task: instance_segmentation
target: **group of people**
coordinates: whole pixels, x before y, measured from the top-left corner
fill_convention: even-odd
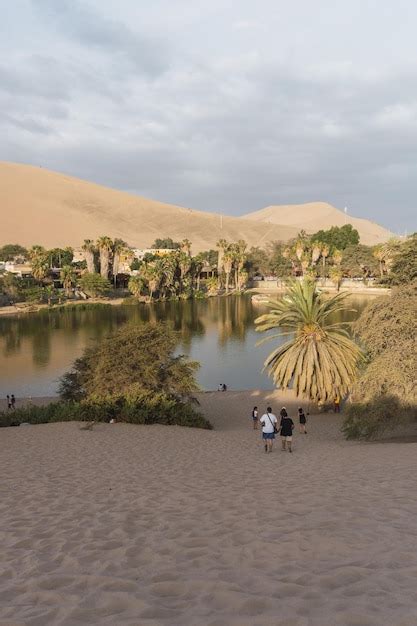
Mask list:
[[[9,393],[6,397],[7,401],[7,406],[9,410],[14,409],[15,409],[16,401],[15,395],[13,394],[9,395]]]
[[[227,391],[227,385],[224,383],[220,383],[218,387],[218,391],[222,391],[223,392]]]
[[[295,426],[285,407],[282,407],[280,414],[280,424],[278,427],[278,419],[272,412],[272,408],[268,406],[266,412],[259,419],[258,412],[258,408],[256,405],[252,411],[253,428],[258,430],[258,422],[262,426],[262,439],[265,453],[272,452],[273,442],[278,433],[281,437],[282,450],[292,452],[293,430]],[[303,409],[299,406],[298,410],[299,428],[300,433],[307,434],[306,425],[307,419]]]

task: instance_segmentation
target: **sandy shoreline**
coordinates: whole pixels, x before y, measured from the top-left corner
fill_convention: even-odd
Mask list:
[[[295,434],[294,455],[275,449],[271,455],[263,454],[258,433],[251,430],[250,409],[256,404],[262,409],[269,402],[277,412],[283,401],[293,414],[296,399],[273,392],[201,393],[201,408],[216,428],[212,431],[163,426],[97,425],[92,432],[80,431],[80,424],[71,423],[0,429],[0,563],[0,626],[83,626],[88,624],[119,626],[414,626],[417,622],[417,500],[414,496],[417,467],[417,443],[360,444],[343,441],[339,430],[340,418],[331,414],[311,416],[307,435]]]

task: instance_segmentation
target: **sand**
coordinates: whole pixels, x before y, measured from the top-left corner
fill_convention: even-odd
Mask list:
[[[342,226],[349,223],[358,230],[361,244],[374,245],[385,242],[394,235],[387,229],[369,220],[355,217],[340,210],[325,202],[311,202],[302,204],[269,206],[243,216],[247,219],[264,223],[296,226],[299,230],[303,229],[308,233],[312,234],[322,229],[326,230],[332,226]]]
[[[104,234],[113,238],[120,237],[133,247],[143,248],[150,247],[156,238],[169,237],[179,242],[186,237],[191,241],[193,254],[216,247],[217,242],[221,237],[233,242],[243,238],[251,246],[264,244],[274,240],[286,240],[297,235],[298,229],[290,226],[271,226],[263,223],[255,224],[239,218],[200,211],[165,203],[112,189],[42,168],[19,164],[0,162],[0,245],[12,242],[27,246],[37,243],[47,247],[66,246],[80,246],[86,238],[95,239]]]
[[[65,625],[160,626],[415,626],[417,622],[417,500],[414,494],[417,469],[417,443],[363,444],[344,442],[338,430],[339,416],[327,415],[311,416],[307,435],[296,434],[293,455],[276,449],[268,456],[262,451],[258,433],[251,430],[250,410],[256,403],[261,409],[269,401],[277,411],[283,401],[293,411],[291,399],[264,392],[202,393],[202,407],[217,427],[213,432],[176,427],[99,424],[90,433],[71,423],[0,429],[1,500],[0,505],[0,625],[29,626]]]
[[[267,209],[240,217],[231,217],[165,203],[122,192],[42,168],[26,165],[0,162],[0,245],[8,243],[18,243],[25,246],[40,244],[49,247],[72,245],[76,247],[81,245],[86,238],[95,239],[103,234],[124,239],[129,245],[140,248],[148,247],[159,237],[171,237],[178,242],[186,237],[191,241],[193,254],[216,247],[217,242],[221,237],[233,242],[243,238],[250,246],[264,247],[270,241],[285,241],[296,236],[300,229],[305,228],[310,232],[344,223],[344,214],[332,207],[323,215],[320,202],[305,205],[301,216],[295,205],[284,212],[278,210],[289,207],[272,207],[274,216],[264,214]],[[360,233],[362,243],[378,243],[389,238],[389,231],[367,220],[358,220],[354,222]]]

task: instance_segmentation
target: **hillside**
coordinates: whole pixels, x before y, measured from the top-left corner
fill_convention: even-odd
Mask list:
[[[321,202],[314,202],[297,205],[285,205],[269,206],[263,209],[244,215],[245,219],[258,223],[279,224],[283,226],[295,227],[297,231],[303,229],[308,233],[314,233],[321,229],[327,229],[333,226],[342,226],[348,222],[359,231],[361,244],[374,245],[385,241],[392,236],[391,232],[379,225],[366,219],[356,218],[349,215],[327,203]]]
[[[191,240],[193,253],[212,248],[220,238],[231,240],[245,239],[249,246],[262,245],[273,240],[286,240],[296,235],[299,230],[295,227],[255,223],[236,217],[223,216],[167,204],[115,190],[41,168],[32,166],[0,162],[0,245],[12,242],[27,246],[38,244],[50,247],[70,245],[79,246],[85,238],[94,239],[103,234],[121,238],[134,247],[149,247],[157,237],[171,237],[176,241],[186,237]]]

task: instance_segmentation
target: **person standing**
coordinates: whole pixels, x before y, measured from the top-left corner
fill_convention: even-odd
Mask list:
[[[334,399],[334,413],[340,413],[340,398],[337,394]]]
[[[282,451],[288,449],[289,452],[292,453],[292,434],[294,427],[294,423],[292,419],[288,415],[284,406],[280,413],[281,417],[280,430],[282,446]]]
[[[10,403],[11,401],[11,408],[14,410],[15,409],[16,399],[13,393],[11,396]]]
[[[300,407],[298,408],[299,422],[299,432],[302,434],[307,434],[306,427],[306,416],[302,408]]]
[[[268,407],[266,412],[260,419],[260,423],[262,426],[262,437],[264,444],[265,453],[272,452],[273,443],[275,436],[277,420],[276,416],[272,412],[272,408]]]
[[[258,429],[258,410],[257,406],[255,406],[252,411],[252,415],[253,427],[254,430]]]
[[[7,402],[7,407],[9,411],[12,408],[11,401],[9,394],[6,396]]]

